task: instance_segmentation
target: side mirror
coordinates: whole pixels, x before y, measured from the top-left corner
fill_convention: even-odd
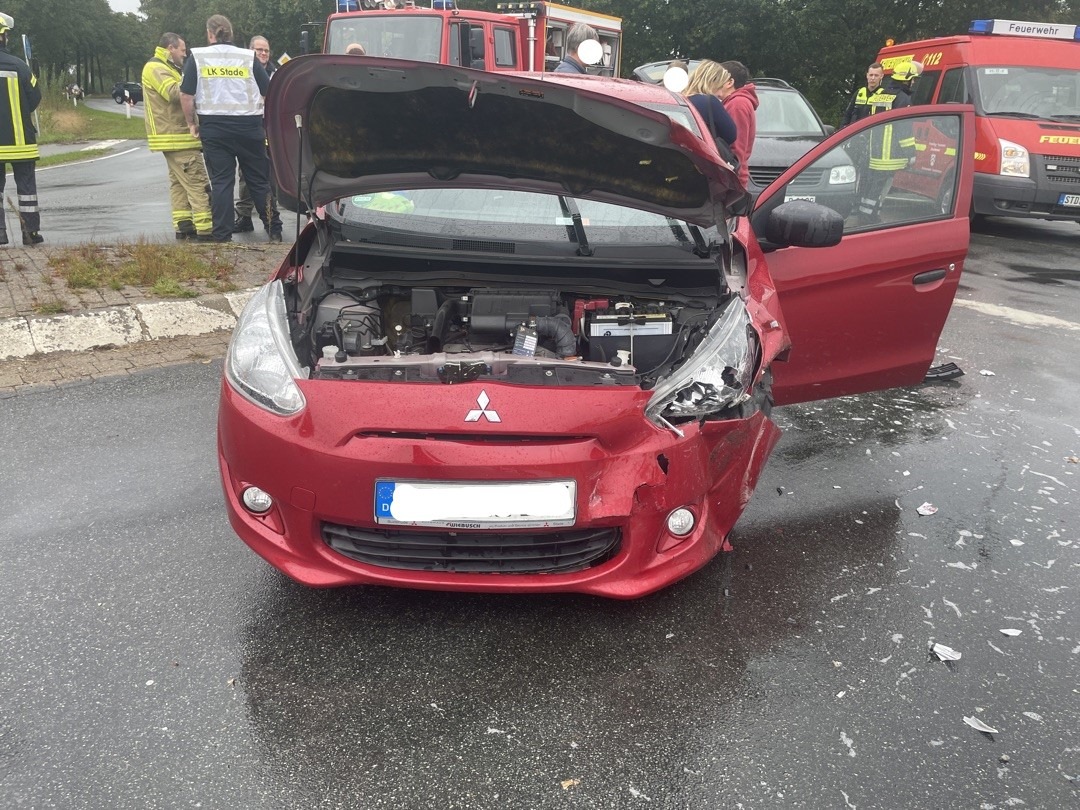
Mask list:
[[[305,30],[300,33],[300,51],[304,56],[310,52],[310,31]]]
[[[768,242],[780,247],[794,246],[803,247],[828,247],[838,244],[841,240],[844,230],[844,219],[839,213],[830,208],[804,200],[793,200],[778,205],[769,213],[764,235]]]
[[[483,70],[485,67],[485,33],[483,27],[472,27],[469,31],[469,37],[470,67]]]

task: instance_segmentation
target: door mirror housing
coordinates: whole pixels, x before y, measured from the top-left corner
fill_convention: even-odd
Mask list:
[[[775,247],[831,247],[840,242],[844,232],[844,219],[840,214],[831,208],[804,200],[792,200],[776,206],[769,214],[765,231],[765,239]]]

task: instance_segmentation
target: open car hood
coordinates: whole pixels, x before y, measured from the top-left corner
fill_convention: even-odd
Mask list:
[[[313,55],[292,59],[274,74],[266,102],[266,124],[275,180],[284,206],[295,209],[322,205],[349,195],[401,189],[461,187],[521,190],[563,194],[633,207],[705,226],[721,222],[727,206],[743,197],[736,178],[699,137],[661,113],[607,93],[604,89],[620,90],[617,81],[596,80],[589,89],[537,74],[497,74],[447,65],[344,55]]]

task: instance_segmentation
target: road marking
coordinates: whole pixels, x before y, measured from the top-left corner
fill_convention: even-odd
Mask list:
[[[1014,308],[974,301],[959,299],[954,299],[954,305],[974,310],[983,314],[1001,318],[1021,326],[1054,327],[1074,331],[1080,331],[1080,323],[1073,322],[1052,316],[1037,314]]]
[[[105,160],[116,157],[122,156],[138,150],[140,147],[134,147],[124,151],[89,159],[43,167],[36,169],[37,173],[56,169],[89,164],[93,162]]]
[[[90,151],[109,148],[116,145],[123,143],[125,139],[115,139],[111,140],[106,140],[98,142],[82,148],[78,151]]]

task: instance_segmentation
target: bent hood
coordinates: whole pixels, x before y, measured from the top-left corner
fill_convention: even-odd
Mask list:
[[[661,113],[604,92],[605,88],[620,89],[616,82],[565,83],[555,78],[491,73],[446,65],[344,55],[314,55],[292,59],[275,73],[266,101],[266,125],[275,179],[284,205],[297,209],[298,200],[309,208],[355,194],[413,188],[454,187],[524,190],[569,195],[632,207],[707,226],[722,221],[725,207],[742,197],[736,177],[699,137]]]

